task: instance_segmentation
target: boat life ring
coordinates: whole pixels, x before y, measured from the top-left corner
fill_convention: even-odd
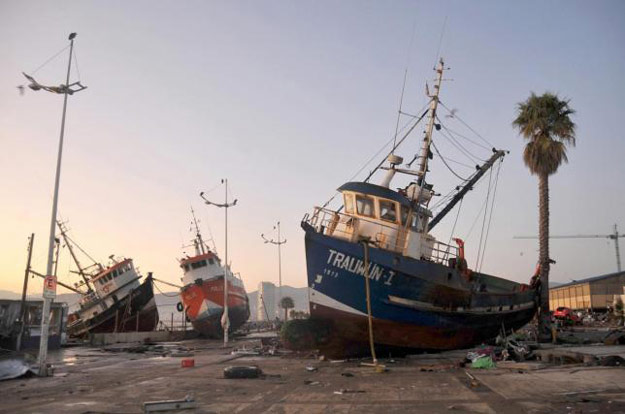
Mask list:
[[[180,302],[179,301],[176,305],[176,309],[180,312],[183,312],[184,308],[183,304]]]

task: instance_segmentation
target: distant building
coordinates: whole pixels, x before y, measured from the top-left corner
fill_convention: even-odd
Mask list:
[[[614,305],[615,298],[623,294],[625,285],[625,271],[593,277],[592,277],[557,286],[550,289],[549,293],[550,309],[554,310],[559,307],[566,307],[577,310],[582,310],[586,309],[595,311],[604,310]]]
[[[260,321],[274,320],[276,316],[276,286],[270,282],[261,282],[259,284],[258,291],[257,320]]]

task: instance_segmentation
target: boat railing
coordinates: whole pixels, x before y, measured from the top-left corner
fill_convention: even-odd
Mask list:
[[[452,246],[442,242],[435,241],[432,248],[431,255],[429,259],[434,262],[446,265],[450,265],[450,259],[457,259],[459,256],[459,248],[456,246]]]
[[[320,207],[315,207],[312,215],[305,214],[303,221],[313,227],[316,232],[329,236],[357,242],[362,228],[367,227],[366,233],[378,248],[404,254],[405,252],[409,231],[398,225],[386,224],[359,216],[355,216]],[[446,265],[450,265],[450,259],[459,257],[459,250],[457,246],[453,246],[434,240],[429,242],[423,238],[424,245],[421,249],[421,258],[427,260]]]

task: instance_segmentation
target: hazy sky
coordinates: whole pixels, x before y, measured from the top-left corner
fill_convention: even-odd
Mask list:
[[[616,222],[625,233],[625,141],[622,129],[625,89],[625,4],[621,1],[537,1],[517,2],[485,1],[107,1],[41,2],[0,0],[0,229],[0,289],[20,290],[26,257],[27,236],[36,232],[34,268],[44,272],[62,96],[28,90],[21,97],[15,86],[25,83],[20,72],[30,73],[67,44],[67,34],[77,31],[76,48],[80,80],[89,88],[69,99],[59,210],[77,242],[100,261],[113,254],[133,257],[143,272],[153,271],[158,278],[178,283],[181,273],[177,263],[189,241],[190,205],[194,205],[206,237],[210,225],[219,254],[223,255],[223,211],[202,204],[198,192],[210,190],[209,197],[221,202],[224,193],[219,180],[228,176],[232,195],[240,200],[230,215],[230,254],[235,272],[240,271],[248,290],[255,290],[260,280],[277,281],[277,250],[260,239],[279,219],[288,242],[283,248],[283,284],[306,286],[302,215],[323,202],[389,140],[394,131],[404,69],[408,72],[403,111],[416,114],[425,103],[424,84],[434,76],[432,69],[439,50],[450,69],[440,99],[493,145],[510,150],[501,170],[483,271],[526,282],[535,266],[537,242],[514,240],[512,236],[537,234],[537,181],[522,164],[522,140],[511,126],[516,104],[533,92],[553,91],[569,99],[576,112],[578,145],[569,151],[569,162],[551,180],[552,234],[608,234]],[[616,269],[613,243],[608,240],[552,240],[553,280],[562,281],[611,272]],[[455,232],[466,239],[470,264],[474,268],[483,217],[478,215],[488,187],[487,180],[465,199]],[[41,83],[63,83],[67,56],[65,52],[35,74]],[[456,182],[437,160],[429,177],[438,191],[447,192]],[[442,135],[434,135],[443,155],[467,165],[476,163],[453,148]],[[398,153],[409,160],[418,150],[421,127]],[[455,209],[433,233],[447,241],[457,213]],[[459,120],[444,117],[440,117],[449,128],[481,143]],[[62,280],[71,280],[69,256],[64,248],[58,273]],[[465,140],[461,143],[478,157],[487,157],[489,152]],[[464,165],[450,163],[461,176],[472,172]],[[30,292],[41,291],[41,280],[33,280]]]

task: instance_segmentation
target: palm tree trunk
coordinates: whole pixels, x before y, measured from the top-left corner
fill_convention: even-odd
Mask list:
[[[551,321],[549,303],[549,272],[550,268],[549,247],[549,187],[547,174],[539,174],[539,252],[540,274],[540,282],[541,289],[540,294],[539,337],[542,341],[549,341],[551,334]]]

